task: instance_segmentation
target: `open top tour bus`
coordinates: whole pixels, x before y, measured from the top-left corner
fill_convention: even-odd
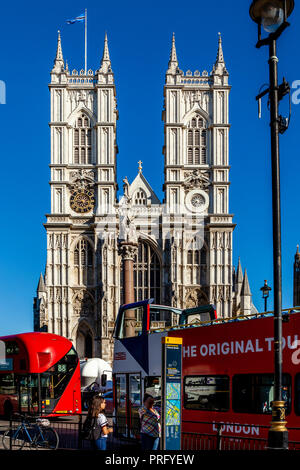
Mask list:
[[[115,344],[113,368],[115,411],[117,423],[128,437],[138,436],[138,409],[141,405],[144,393],[150,393],[155,397],[156,405],[160,407],[161,395],[161,344],[163,336],[178,337],[183,338],[182,395],[182,424],[183,448],[185,436],[198,434],[215,435],[220,425],[224,435],[252,439],[266,439],[271,419],[271,403],[273,399],[274,368],[273,337],[274,319],[272,314],[251,316],[226,320],[210,318],[203,322],[200,312],[206,309],[210,317],[213,307],[200,307],[192,312],[168,307],[160,307],[152,305],[152,299],[120,307],[115,329]],[[283,390],[290,441],[300,442],[300,312],[296,310],[284,312],[283,331]]]

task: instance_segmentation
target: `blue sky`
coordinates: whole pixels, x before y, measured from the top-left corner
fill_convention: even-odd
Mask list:
[[[121,2],[67,1],[61,2],[53,0],[50,8],[39,2],[7,2],[2,5],[0,36],[1,51],[0,80],[5,81],[7,89],[7,105],[0,105],[0,133],[1,177],[0,194],[2,205],[0,240],[1,252],[0,279],[1,292],[0,315],[0,335],[32,330],[32,302],[40,272],[44,270],[46,256],[45,215],[50,209],[49,169],[50,151],[48,82],[56,50],[57,30],[61,30],[64,59],[68,60],[70,70],[84,67],[84,33],[82,24],[66,25],[65,20],[78,15],[88,8],[88,67],[96,71],[101,60],[104,36],[107,30],[112,64],[115,77],[120,118],[118,124],[118,180],[121,188],[123,176],[127,175],[130,181],[136,176],[139,160],[143,160],[143,172],[157,194],[162,198],[163,171],[163,124],[161,120],[164,78],[169,56],[172,32],[176,34],[177,54],[181,70],[211,70],[217,54],[218,31],[222,32],[224,54],[232,88],[230,99],[230,153],[231,173],[230,208],[237,226],[234,233],[234,264],[240,255],[243,268],[247,267],[254,302],[260,311],[262,304],[260,288],[266,278],[272,287],[272,232],[269,118],[265,100],[263,104],[263,117],[258,121],[255,97],[260,87],[268,81],[267,48],[256,50],[256,28],[248,13],[249,2],[215,0],[212,7],[211,2],[154,1],[147,3],[133,1]],[[293,258],[300,235],[298,176],[300,172],[299,145],[300,106],[293,105],[291,125],[287,133],[281,137],[281,162],[283,245],[283,306],[292,306]],[[291,18],[291,26],[279,40],[278,47],[280,81],[284,75],[290,82],[300,79],[300,63],[298,59],[300,11],[297,6]],[[288,114],[288,102],[284,101],[281,106],[281,113]]]

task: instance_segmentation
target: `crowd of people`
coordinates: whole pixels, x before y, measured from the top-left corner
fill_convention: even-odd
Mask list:
[[[105,413],[106,402],[104,397],[97,395],[92,398],[90,403],[86,420],[83,427],[83,431],[84,437],[91,440],[95,450],[106,450],[107,446],[107,438],[109,434],[113,432],[113,428],[109,426]],[[140,422],[140,430],[141,446],[142,450],[158,450],[161,433],[160,416],[160,411],[154,407],[154,400],[153,395],[145,394],[143,401],[143,406],[138,410]]]

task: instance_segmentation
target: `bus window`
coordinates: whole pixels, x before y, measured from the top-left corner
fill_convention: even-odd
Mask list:
[[[0,377],[0,395],[12,395],[16,394],[16,387],[13,373],[8,373],[10,374],[1,374]]]
[[[129,405],[128,411],[130,419],[129,421],[130,427],[130,437],[136,437],[140,430],[140,420],[138,410],[141,406],[142,402],[141,397],[141,378],[140,374],[129,374],[129,396],[128,407]]]
[[[127,433],[127,421],[126,417],[127,413],[127,403],[126,396],[127,392],[126,381],[126,374],[119,374],[115,376],[115,401],[116,423],[116,428],[118,433],[125,436]]]
[[[187,376],[184,380],[184,408],[189,409],[211,411],[228,411],[229,409],[230,398],[229,383],[229,377],[225,376]]]
[[[6,344],[6,355],[14,355],[19,354],[19,347],[16,341],[7,341]]]
[[[273,401],[274,385],[274,376],[271,374],[245,374],[243,375],[237,375],[233,377],[233,396],[232,394],[233,411],[241,413],[252,413],[271,414],[272,410],[271,403]],[[290,397],[291,379],[289,375],[283,373],[283,399],[285,402],[286,414],[290,413]]]
[[[129,378],[129,398],[131,405],[136,406],[141,406],[141,386],[140,375],[130,375]]]
[[[145,394],[148,394],[153,396],[154,400],[154,406],[160,408],[161,408],[161,377],[157,376],[146,376],[144,380],[144,390]]]
[[[143,312],[144,310],[142,306],[136,307],[138,308],[125,309],[123,312],[119,331],[118,336],[119,339],[134,337],[138,336],[142,334],[142,326]]]
[[[126,390],[126,375],[124,374],[119,374],[121,375],[116,375],[116,405],[118,409],[121,408],[125,408],[126,396],[127,391]]]
[[[150,306],[150,331],[173,327],[179,325],[180,314],[171,310]]]

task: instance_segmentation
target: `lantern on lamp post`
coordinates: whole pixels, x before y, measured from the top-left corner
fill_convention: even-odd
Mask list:
[[[262,296],[264,300],[264,311],[267,312],[267,301],[269,297],[270,291],[272,290],[271,287],[268,286],[267,280],[264,281],[264,286],[260,289],[262,292]]]

